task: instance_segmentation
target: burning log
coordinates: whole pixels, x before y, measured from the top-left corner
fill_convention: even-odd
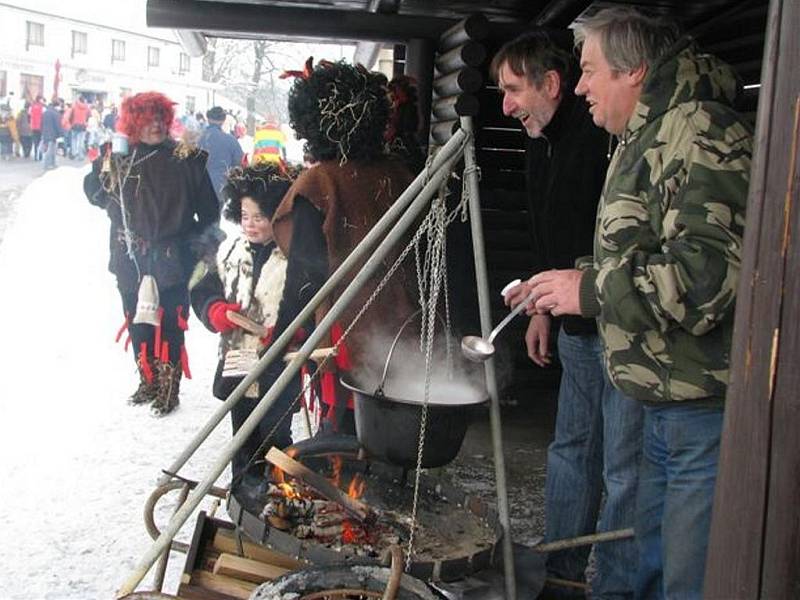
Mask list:
[[[353,517],[363,522],[370,516],[371,512],[368,507],[361,502],[350,497],[327,480],[273,446],[266,455],[267,461],[313,488],[321,495],[339,505]]]

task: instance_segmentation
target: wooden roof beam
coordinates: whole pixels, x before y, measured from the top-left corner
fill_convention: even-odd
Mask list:
[[[358,41],[363,40],[404,43],[412,38],[438,39],[439,35],[458,21],[448,19],[390,14],[384,14],[345,10],[277,7],[265,5],[227,2],[212,2],[193,0],[147,0],[147,26],[210,32],[238,32],[268,37],[273,34],[277,39],[296,38],[310,40]]]

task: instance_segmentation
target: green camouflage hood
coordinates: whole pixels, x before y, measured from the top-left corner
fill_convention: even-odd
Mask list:
[[[732,107],[741,91],[741,85],[734,69],[711,54],[698,54],[694,42],[689,38],[684,38],[673,46],[670,52],[656,62],[645,78],[640,99],[626,128],[626,135],[635,132],[647,122],[651,122],[679,104],[690,102],[717,102]]]
[[[598,211],[593,262],[581,281],[581,309],[584,316],[597,316],[604,342],[608,372],[615,385],[631,397],[651,402],[723,399],[726,391],[734,306],[739,273],[752,148],[752,130],[731,107],[739,85],[731,68],[713,57],[697,54],[691,41],[682,41],[650,70],[644,82],[642,94],[610,164]]]

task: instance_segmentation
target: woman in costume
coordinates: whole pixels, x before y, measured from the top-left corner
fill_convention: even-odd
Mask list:
[[[191,301],[196,314],[210,331],[220,333],[219,360],[212,389],[217,398],[226,399],[249,371],[271,342],[301,310],[308,298],[283,296],[288,261],[273,240],[271,221],[276,208],[291,184],[292,177],[282,163],[259,163],[246,168],[235,168],[229,172],[227,184],[220,190],[225,201],[223,217],[241,226],[242,232],[231,244],[225,243],[218,252],[216,267],[209,270],[191,289]],[[291,444],[291,404],[299,392],[299,385],[289,385],[232,460],[233,480],[237,481],[243,476],[249,462],[265,440],[281,449]],[[282,360],[267,369],[231,410],[232,427],[235,434],[282,370]],[[241,314],[267,330],[260,332],[243,328],[229,318],[229,311]]]
[[[413,179],[407,167],[385,153],[384,138],[390,110],[385,77],[358,66],[324,61],[312,69],[310,58],[303,72],[290,72],[296,79],[291,89],[288,106],[291,124],[299,137],[306,140],[305,149],[317,166],[301,173],[274,214],[273,227],[276,242],[288,258],[286,293],[296,294],[298,287],[311,282],[312,292],[322,285],[393,203]],[[404,321],[416,308],[413,293],[417,286],[416,279],[400,267],[349,335],[334,360],[328,362],[329,370],[321,376],[322,399],[327,405],[329,422],[339,429],[353,430],[352,411],[347,411],[348,397],[337,381],[336,371],[358,371],[363,377],[374,378],[380,375],[392,339]],[[334,345],[374,290],[394,261],[396,254],[387,258],[382,268],[367,283],[331,330],[331,338],[322,345]],[[344,282],[320,308],[315,315],[317,324],[345,287]]]
[[[91,203],[106,210],[111,222],[109,269],[116,277],[126,319],[117,339],[127,326],[133,345],[141,383],[128,402],[139,405],[151,403],[151,414],[163,417],[179,405],[179,385],[182,373],[190,376],[184,336],[187,325],[189,298],[187,284],[197,262],[214,256],[220,239],[218,203],[205,168],[206,155],[203,151],[179,144],[167,137],[174,118],[173,104],[163,93],[147,92],[130,97],[123,102],[118,130],[127,136],[129,148],[112,153],[111,144],[106,144],[84,180],[84,190]]]

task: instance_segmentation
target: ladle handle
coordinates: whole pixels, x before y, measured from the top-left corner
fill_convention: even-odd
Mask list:
[[[513,309],[491,332],[487,340],[490,344],[503,328],[516,316],[523,310],[525,309],[528,304],[533,298],[534,293],[532,291],[528,296]]]

